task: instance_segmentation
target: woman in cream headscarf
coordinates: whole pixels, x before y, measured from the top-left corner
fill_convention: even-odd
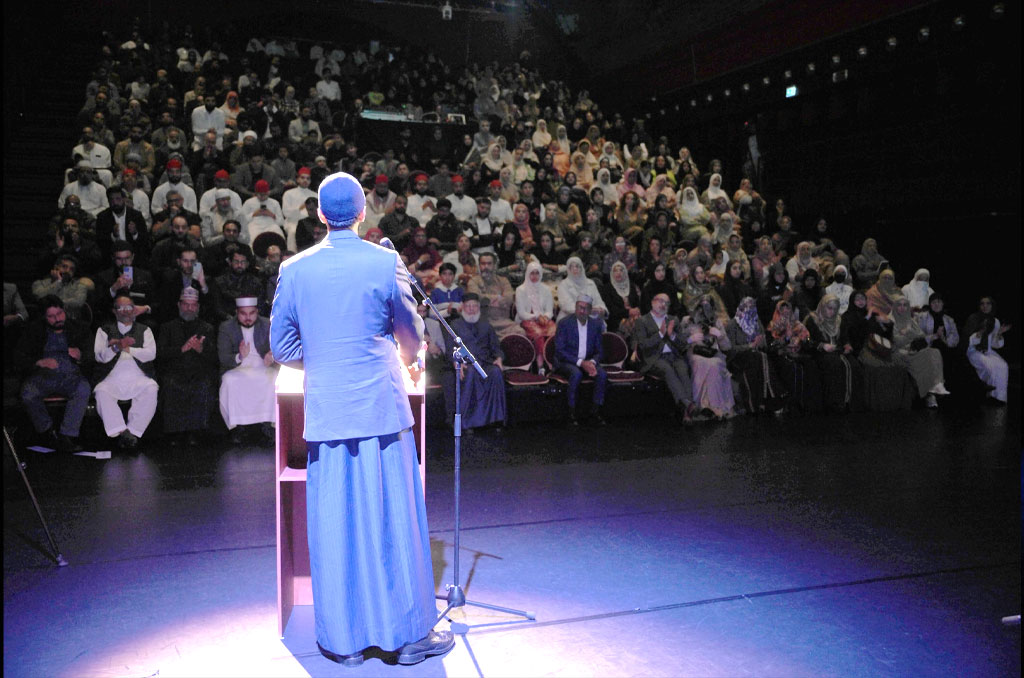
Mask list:
[[[542,282],[543,272],[541,264],[533,260],[527,265],[525,280],[516,290],[515,295],[516,312],[522,328],[535,347],[538,372],[544,374],[544,346],[548,338],[554,336],[557,326],[553,319],[554,313],[553,295],[547,285]]]
[[[548,130],[547,124],[544,119],[538,119],[536,123],[536,128],[532,135],[532,141],[534,148],[546,148],[551,142],[552,136]]]
[[[575,310],[576,300],[583,294],[590,296],[593,301],[592,312],[607,316],[607,308],[594,281],[585,275],[585,270],[582,260],[578,257],[573,256],[566,261],[567,276],[557,287],[559,309],[558,320],[573,314]]]
[[[732,203],[727,194],[721,187],[722,181],[722,175],[715,173],[711,175],[708,188],[702,193],[700,198],[701,202],[708,206],[712,205],[714,201],[720,198],[724,198],[730,209],[732,209]]]

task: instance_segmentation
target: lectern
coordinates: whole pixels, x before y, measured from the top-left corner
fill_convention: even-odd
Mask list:
[[[278,628],[282,638],[294,605],[313,605],[306,523],[306,471],[307,455],[303,435],[304,419],[303,370],[282,366],[276,381],[277,422],[276,445],[276,466]],[[426,377],[424,372],[416,384],[406,375],[405,385],[412,409],[421,481],[425,484],[425,400],[424,393]]]

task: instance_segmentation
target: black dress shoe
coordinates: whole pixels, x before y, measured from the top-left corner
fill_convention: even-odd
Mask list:
[[[431,631],[423,639],[403,646],[399,651],[397,660],[399,664],[408,665],[420,663],[429,657],[446,654],[454,647],[455,639],[451,631]]]
[[[317,643],[318,650],[325,658],[348,667],[356,667],[362,665],[364,661],[364,657],[362,652],[346,655],[341,655],[325,649]]]

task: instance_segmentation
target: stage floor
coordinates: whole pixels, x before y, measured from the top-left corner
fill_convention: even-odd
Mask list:
[[[683,430],[652,419],[614,420],[602,429],[543,423],[475,433],[464,442],[461,574],[468,599],[536,612],[536,622],[469,606],[453,611],[452,619],[470,628],[448,656],[411,667],[390,666],[375,657],[353,670],[331,663],[316,652],[311,607],[297,607],[281,641],[276,634],[273,450],[212,440],[197,450],[170,449],[152,441],[137,454],[115,454],[108,460],[19,451],[68,567],[56,568],[46,559],[47,541],[8,453],[4,463],[4,676],[398,676],[1018,676],[1021,662],[1020,627],[1003,627],[999,618],[1021,612],[1021,450],[1017,391],[1009,408],[918,410],[900,413],[732,420]],[[443,429],[428,431],[427,497],[436,585],[441,592],[452,577],[452,443]]]

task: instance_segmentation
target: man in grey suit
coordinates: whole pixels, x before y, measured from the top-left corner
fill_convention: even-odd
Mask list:
[[[650,312],[641,317],[634,330],[634,338],[641,361],[640,373],[651,374],[664,380],[679,411],[684,424],[691,423],[694,406],[691,377],[688,364],[686,360],[686,339],[677,330],[677,319],[668,314],[669,298],[666,293],[659,293],[653,298]]]
[[[256,297],[240,297],[235,300],[236,316],[221,323],[218,334],[218,355],[222,373],[219,397],[221,414],[229,430],[242,426],[261,424],[264,435],[269,442],[274,440],[273,425],[276,421],[275,383],[277,367],[270,349],[270,321],[258,315]],[[242,442],[236,431],[232,442]]]
[[[326,177],[319,186],[319,217],[330,229],[325,239],[282,263],[272,312],[271,345],[279,363],[304,368],[304,404],[307,463],[306,501],[309,553],[317,643],[323,656],[351,667],[363,663],[363,650],[374,646],[397,653],[397,663],[412,664],[449,651],[455,643],[451,631],[432,632],[437,614],[425,508],[412,426],[414,421],[403,381],[403,366],[414,363],[422,342],[423,329],[405,267],[396,252],[360,239],[356,230],[365,216],[365,196],[356,178],[341,172]]]

